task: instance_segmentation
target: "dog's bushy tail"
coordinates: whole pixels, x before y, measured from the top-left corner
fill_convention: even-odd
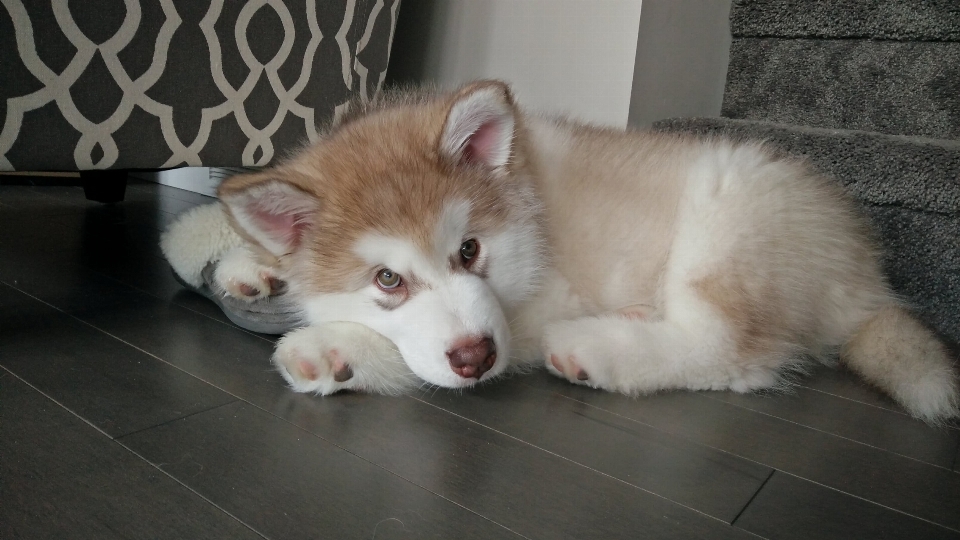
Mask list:
[[[861,325],[852,338],[841,351],[841,358],[852,369],[891,395],[914,416],[928,423],[939,424],[958,416],[960,403],[957,376],[950,357],[943,343],[908,311],[899,305],[887,305],[876,312]]]

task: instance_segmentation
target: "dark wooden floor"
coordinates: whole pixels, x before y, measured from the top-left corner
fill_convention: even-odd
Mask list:
[[[905,416],[892,402],[845,373],[820,368],[790,395],[743,396],[726,393],[671,393],[636,400],[574,387],[543,374],[508,379],[468,392],[435,391],[402,398],[355,395],[316,398],[290,393],[268,363],[274,340],[234,328],[210,302],[179,289],[157,247],[160,231],[178,212],[211,200],[185,191],[148,184],[130,185],[126,202],[112,207],[86,202],[78,186],[0,186],[0,538],[198,538],[480,538],[960,538],[960,429],[932,429]]]

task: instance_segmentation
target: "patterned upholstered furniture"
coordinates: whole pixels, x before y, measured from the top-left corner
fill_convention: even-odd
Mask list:
[[[264,166],[316,134],[316,124],[332,117],[343,103],[356,96],[367,100],[377,92],[384,78],[400,0],[0,0],[0,171],[154,169],[184,166]]]

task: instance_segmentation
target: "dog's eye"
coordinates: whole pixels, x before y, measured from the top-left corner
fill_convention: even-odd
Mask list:
[[[376,279],[377,284],[381,289],[388,290],[397,288],[401,283],[401,276],[389,269],[383,269],[377,274]]]
[[[469,239],[462,243],[460,247],[460,255],[462,260],[465,265],[469,266],[470,262],[476,257],[479,251],[479,243],[474,239]]]

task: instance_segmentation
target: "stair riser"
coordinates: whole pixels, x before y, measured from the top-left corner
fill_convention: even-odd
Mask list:
[[[735,37],[813,37],[836,38],[865,38],[899,40],[946,41],[960,41],[960,3],[955,0],[930,0],[916,1],[894,0],[833,0],[817,2],[792,0],[735,0],[731,12],[731,30]]]
[[[926,321],[948,339],[960,345],[960,255],[960,218],[912,211],[899,208],[867,205],[863,208],[872,221],[884,251],[884,268],[894,289],[908,299]]]
[[[918,211],[951,214],[960,217],[960,143],[949,141],[925,141],[861,132],[839,131],[722,119],[691,119],[687,120],[669,120],[657,123],[656,128],[663,131],[691,131],[700,135],[719,135],[736,140],[768,142],[775,148],[788,154],[809,160],[817,170],[835,178],[858,199],[866,203],[881,205],[895,205]]]
[[[857,40],[831,40],[740,38],[733,41],[722,112],[724,117],[830,128],[865,130],[891,134],[960,140],[960,43],[904,42]]]

